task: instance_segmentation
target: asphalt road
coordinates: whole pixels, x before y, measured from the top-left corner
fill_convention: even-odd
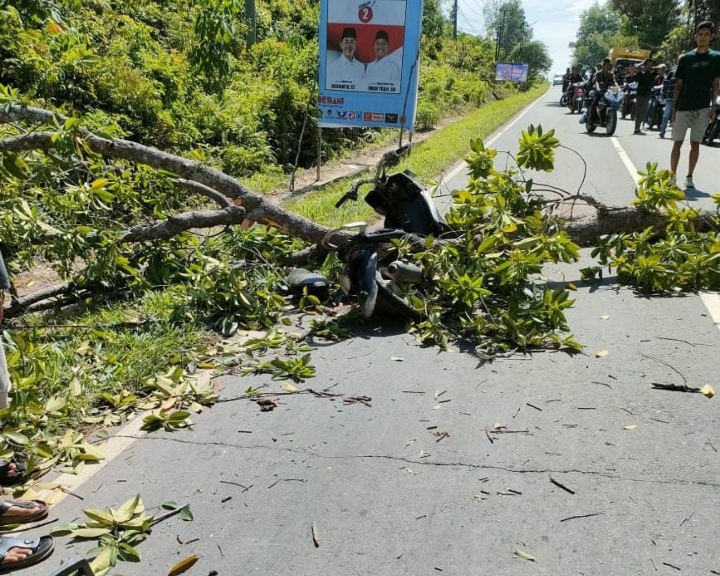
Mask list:
[[[127,447],[52,509],[52,516],[68,521],[82,516],[82,508],[116,506],[138,492],[149,508],[170,500],[191,505],[195,521],[165,520],[140,547],[142,563],[123,563],[111,573],[132,576],[167,573],[175,562],[194,553],[202,557],[188,575],[479,575],[615,575],[720,573],[717,535],[720,524],[720,428],[717,397],[652,390],[651,382],[714,386],[718,390],[718,323],[699,295],[642,299],[608,279],[592,287],[579,283],[578,272],[588,261],[548,268],[550,280],[577,282],[576,304],[567,315],[577,339],[586,345],[585,354],[537,353],[482,363],[464,350],[444,352],[420,347],[397,326],[376,325],[349,342],[319,343],[312,356],[318,375],[303,385],[344,395],[328,399],[307,394],[280,396],[277,409],[262,413],[252,401],[225,401],[196,417],[194,431],[140,435],[126,429]],[[632,198],[634,179],[617,151],[618,143],[635,167],[656,160],[667,164],[671,144],[653,133],[633,137],[631,122],[621,122],[616,139],[586,135],[574,116],[557,106],[560,90],[555,87],[492,143],[497,149],[514,150],[519,127],[532,123],[555,128],[563,144],[581,153],[589,165],[583,190],[610,204],[627,204]],[[703,147],[692,202],[705,205],[720,157],[720,150]],[[573,152],[561,150],[556,173],[542,177],[568,189],[576,189],[582,177],[582,164]],[[279,393],[281,384],[265,377],[222,377],[224,400],[237,396],[250,386],[266,385]],[[45,576],[62,561],[91,547],[61,539],[52,559],[22,574]],[[371,397],[369,404],[344,401],[354,395]],[[462,186],[461,171],[448,182]]]

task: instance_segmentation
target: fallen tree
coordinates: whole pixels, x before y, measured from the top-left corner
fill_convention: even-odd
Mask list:
[[[32,236],[33,242],[61,238],[70,243],[69,237],[83,233],[83,252],[74,248],[55,249],[66,257],[86,258],[107,252],[107,245],[149,244],[175,239],[187,232],[256,223],[280,230],[312,246],[283,255],[284,262],[300,263],[309,256],[320,257],[324,252],[317,245],[328,231],[326,227],[287,211],[203,161],[185,158],[127,140],[104,138],[85,129],[78,118],[70,118],[48,110],[9,103],[0,112],[0,121],[18,132],[0,139],[4,176],[20,188],[56,186],[70,192],[81,186],[99,195],[98,205],[116,198],[107,191],[113,180],[118,190],[124,177],[133,187],[138,181],[129,176],[139,166],[150,167],[161,185],[192,193],[203,205],[210,201],[217,208],[181,209],[174,213],[164,209],[154,218],[130,205],[127,211],[141,217],[142,223],[132,222],[121,215],[124,206],[115,206],[113,214],[121,216],[109,228],[81,225],[63,230],[59,221],[43,222],[39,212]],[[717,228],[716,214],[685,209],[678,213],[677,205],[683,194],[671,185],[668,174],[653,167],[641,182],[637,205],[628,207],[606,206],[579,192],[575,195],[554,189],[555,199],[540,196],[542,189],[534,190],[532,181],[525,181],[517,171],[496,172],[491,168],[495,153],[476,142],[467,160],[473,177],[468,189],[484,198],[475,208],[477,218],[470,222],[456,217],[454,223],[469,227],[486,226],[493,218],[488,198],[503,193],[498,178],[512,178],[516,188],[510,196],[527,195],[526,204],[513,207],[520,212],[509,215],[510,221],[541,209],[546,221],[535,233],[549,234],[562,231],[564,241],[581,246],[594,246],[610,235],[629,235],[651,230],[653,237],[660,238],[669,230],[677,231],[678,221],[685,222],[695,234],[713,230]],[[517,159],[519,167],[543,170],[552,170],[555,149],[559,144],[552,134],[532,127],[523,134]],[[558,217],[558,207],[579,201],[594,207],[595,214],[569,220]],[[76,278],[64,286],[45,290],[47,297],[70,294],[75,285],[107,285],[107,278],[93,278],[91,274],[80,282]],[[501,231],[498,243],[505,245],[508,254],[523,236],[514,225]],[[42,294],[14,300],[6,312],[11,316],[42,300]],[[454,200],[459,213],[470,203],[466,194],[459,194]],[[188,197],[184,194],[174,206],[187,208]]]

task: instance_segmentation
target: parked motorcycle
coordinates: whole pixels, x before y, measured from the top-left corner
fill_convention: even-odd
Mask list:
[[[634,120],[637,112],[637,92],[638,82],[632,82],[630,83],[626,82],[623,86],[623,104],[621,112],[621,118],[624,119],[629,115],[631,120]]]
[[[598,126],[605,127],[607,136],[612,136],[617,128],[617,114],[623,100],[622,92],[615,86],[602,91],[594,111],[594,114],[590,114],[589,109],[586,114],[585,123],[587,133],[592,135]]]
[[[437,238],[451,234],[452,230],[439,213],[428,191],[415,181],[415,175],[409,171],[387,175],[386,169],[395,165],[409,152],[410,145],[405,145],[397,150],[386,153],[380,161],[374,178],[356,181],[335,205],[337,209],[349,200],[357,201],[360,186],[368,184],[374,185],[364,199],[377,213],[384,217],[384,228],[377,231],[367,231],[368,224],[364,222],[349,223],[329,231],[321,242],[322,246],[336,253],[343,264],[339,277],[340,286],[345,294],[358,299],[362,316],[371,317],[379,305],[386,311],[394,312],[410,319],[417,320],[423,316],[403,297],[402,284],[421,284],[425,280],[423,270],[413,263],[399,259],[396,244],[400,240],[416,246],[418,251],[425,250],[425,237],[432,235]],[[303,286],[302,276],[294,283]],[[355,235],[347,235],[349,230],[357,230]],[[317,282],[317,274],[309,276]]]
[[[702,142],[711,147],[714,140],[720,137],[720,97],[718,97],[714,103],[715,111],[715,120],[711,123],[709,123],[703,136]]]
[[[652,87],[650,96],[648,101],[648,105],[651,110],[647,124],[648,129],[652,129],[654,127],[660,128],[664,112],[666,101],[662,94],[662,85]]]

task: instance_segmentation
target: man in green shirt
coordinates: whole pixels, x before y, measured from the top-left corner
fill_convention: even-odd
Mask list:
[[[714,23],[706,20],[697,26],[695,37],[696,48],[682,55],[677,65],[675,95],[673,113],[673,148],[671,154],[671,171],[675,177],[680,157],[681,149],[688,128],[690,128],[690,146],[688,174],[685,181],[685,188],[695,188],[692,176],[699,157],[699,146],[708,122],[714,121],[715,113],[712,103],[720,94],[720,53],[709,49],[714,36]]]

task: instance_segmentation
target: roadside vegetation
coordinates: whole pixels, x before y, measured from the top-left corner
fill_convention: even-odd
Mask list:
[[[275,228],[226,226],[207,233],[189,230],[160,241],[125,242],[125,231],[186,210],[206,210],[214,199],[188,190],[172,173],[90,152],[85,141],[86,130],[106,138],[119,138],[158,148],[224,172],[263,194],[287,182],[291,170],[311,168],[316,159],[317,4],[274,0],[260,3],[253,41],[241,2],[180,0],[169,4],[146,0],[137,3],[34,0],[21,3],[0,1],[0,102],[6,115],[0,126],[3,159],[0,165],[0,244],[13,277],[29,277],[38,266],[52,270],[57,282],[32,293],[32,281],[8,302],[2,336],[14,387],[12,406],[1,414],[0,457],[28,460],[30,469],[79,472],[86,463],[102,458],[102,450],[85,439],[84,431],[120,424],[145,409],[158,409],[145,423],[146,429],[190,427],[191,415],[217,399],[216,391],[192,378],[201,370],[271,371],[279,377],[302,378],[312,372],[305,345],[282,336],[261,338],[256,350],[281,348],[286,359],[272,364],[248,357],[239,368],[236,348],[223,339],[241,330],[270,330],[288,320],[282,259],[305,246],[305,242]],[[427,1],[425,9],[418,123],[431,129],[443,115],[470,115],[470,122],[441,133],[442,143],[417,150],[425,178],[438,174],[469,150],[469,139],[485,136],[544,90],[543,82],[520,92],[515,85],[494,83],[494,46],[490,39],[461,35],[455,41],[438,2]],[[349,155],[359,147],[381,144],[397,137],[392,131],[349,129],[323,132],[323,160]],[[16,104],[57,112],[62,118],[24,119],[9,112]],[[52,132],[52,150],[22,148],[25,135]],[[321,309],[310,297],[295,303],[309,313]],[[334,338],[346,330],[317,327]]]

